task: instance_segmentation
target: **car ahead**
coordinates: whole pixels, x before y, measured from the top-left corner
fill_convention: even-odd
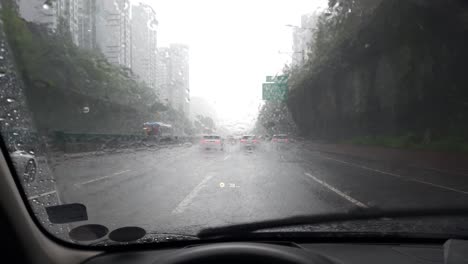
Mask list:
[[[18,168],[20,175],[18,176],[22,177],[23,181],[27,183],[33,182],[35,179],[37,168],[37,161],[34,155],[22,150],[16,150],[10,153],[13,162],[16,168]]]
[[[240,140],[241,147],[247,149],[252,149],[257,147],[260,143],[260,141],[256,136],[252,135],[244,135]]]
[[[216,135],[204,135],[201,140],[200,143],[201,148],[205,150],[218,150],[223,151],[224,149],[224,141],[220,136]]]

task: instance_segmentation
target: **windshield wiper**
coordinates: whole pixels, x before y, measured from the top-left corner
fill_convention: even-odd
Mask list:
[[[380,218],[397,218],[401,219],[405,218],[426,217],[468,216],[468,208],[445,208],[441,209],[400,209],[392,210],[370,209],[354,209],[344,213],[334,213],[314,215],[297,216],[279,219],[254,222],[202,229],[197,235],[200,239],[207,238],[226,237],[237,236],[254,232],[260,230],[294,226],[324,224],[324,223],[379,219]]]

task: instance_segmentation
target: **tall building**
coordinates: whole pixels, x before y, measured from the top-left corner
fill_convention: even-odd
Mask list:
[[[130,0],[102,0],[96,1],[95,10],[96,43],[98,48],[106,57],[111,63],[131,68],[131,35],[130,12]]]
[[[169,86],[171,90],[172,101],[171,103],[174,108],[182,112],[188,116],[189,112],[190,99],[189,76],[189,53],[188,46],[181,44],[170,44],[170,65],[171,63],[170,72],[170,84]]]
[[[160,89],[161,97],[170,106],[188,116],[190,111],[189,65],[189,51],[188,46],[181,44],[171,44],[169,48],[161,48],[158,53],[157,76],[157,87]]]
[[[96,0],[79,0],[78,7],[78,44],[81,48],[90,49],[96,49],[96,23],[95,19],[96,5]]]
[[[157,52],[156,67],[156,87],[157,93],[161,101],[165,104],[169,104],[170,92],[169,85],[170,75],[169,77],[170,61],[170,55],[169,48],[165,47],[160,47]]]
[[[74,44],[78,45],[79,31],[79,5],[82,0],[58,0],[51,3],[56,5],[57,13],[59,20],[59,24],[63,22],[64,30],[68,31],[70,35],[71,39]]]
[[[313,31],[316,26],[318,15],[317,13],[311,13],[309,14],[305,14],[301,16],[301,26],[294,28],[293,35],[293,45],[292,66],[295,67],[302,66],[308,58],[308,54],[310,50],[311,45],[313,45],[312,40],[313,42]]]
[[[91,48],[95,48],[95,25],[94,18],[95,11],[94,4],[97,0],[57,0],[53,1],[35,0],[16,0],[19,8],[20,16],[27,21],[44,25],[52,32],[56,32],[60,29],[68,33],[73,43],[80,47]]]
[[[158,23],[155,11],[150,6],[140,3],[140,4],[132,7],[131,29],[132,55],[132,69],[146,84],[155,89],[156,89],[157,53],[157,27]]]

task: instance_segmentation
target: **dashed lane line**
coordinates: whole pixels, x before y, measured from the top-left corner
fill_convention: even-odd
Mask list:
[[[332,191],[340,196],[345,199],[357,206],[363,208],[368,208],[368,206],[361,202],[344,193],[336,188],[310,174],[311,173],[303,173],[307,176],[318,183]]]
[[[172,212],[172,214],[179,214],[185,211],[185,209],[189,206],[200,191],[213,176],[213,174],[209,174],[196,186],[192,190],[177,206]]]
[[[79,185],[85,185],[95,182],[103,180],[114,176],[126,173],[132,171],[130,170],[126,170],[122,171],[116,172],[110,175],[105,176],[97,178],[87,181],[77,184]]]
[[[223,160],[225,161],[230,158],[230,155],[227,155]]]

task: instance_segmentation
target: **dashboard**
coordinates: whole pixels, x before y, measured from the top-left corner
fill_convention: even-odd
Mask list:
[[[388,264],[401,263],[405,264],[416,263],[421,264],[448,263],[468,263],[467,252],[466,241],[457,244],[456,256],[451,258],[444,257],[444,247],[447,252],[447,242],[443,245],[385,244],[298,244],[290,242],[274,243],[246,243],[232,242],[203,245],[194,245],[183,248],[175,249],[151,250],[147,251],[105,254],[97,256],[85,262],[87,264],[128,264],[132,263],[147,264],[174,264],[197,263],[241,263],[245,264],[252,263],[258,264],[265,263],[283,263],[300,264],[304,263],[317,264],[356,264],[371,263]]]

